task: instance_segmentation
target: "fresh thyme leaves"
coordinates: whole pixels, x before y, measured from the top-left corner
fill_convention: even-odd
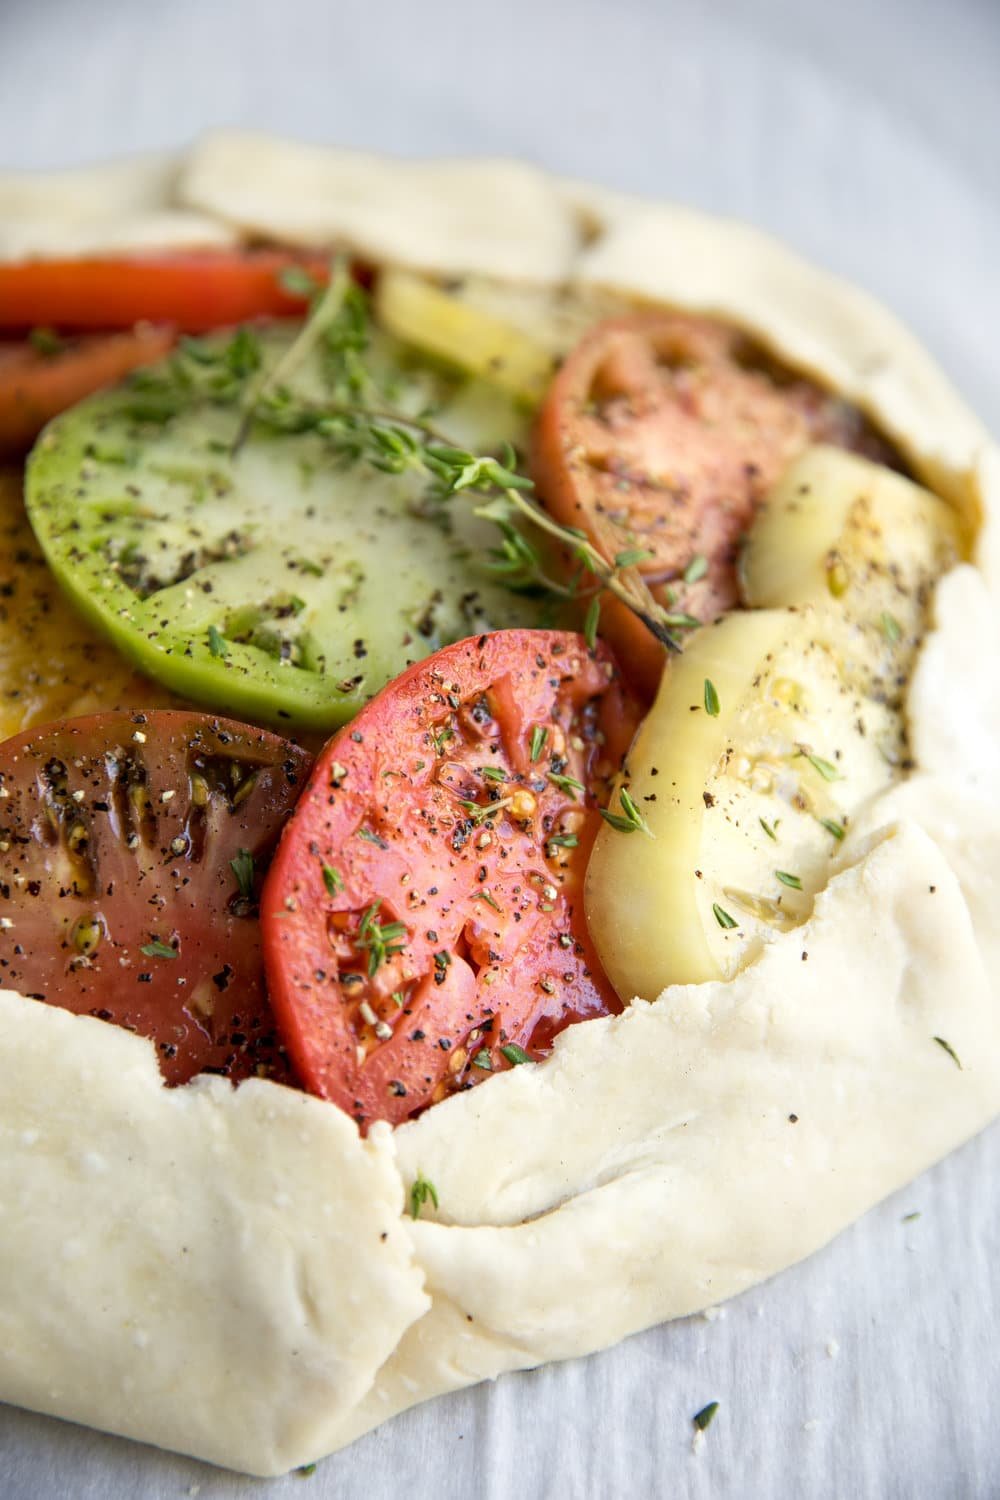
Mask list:
[[[54,329],[47,327],[33,327],[28,333],[28,340],[32,348],[41,355],[48,357],[58,354],[65,348],[65,341]]]
[[[629,549],[616,554],[614,560],[615,569],[623,570],[637,565],[641,562],[647,560],[656,554],[647,549]]]
[[[367,298],[351,277],[346,261],[334,263],[328,285],[313,295],[308,316],[294,342],[268,367],[258,366],[235,395],[242,413],[231,451],[237,455],[253,425],[288,432],[314,432],[345,463],[363,463],[392,474],[412,472],[422,475],[428,486],[427,499],[438,505],[464,492],[484,497],[475,514],[492,522],[499,532],[499,545],[491,550],[485,565],[515,590],[540,586],[559,598],[591,599],[586,628],[588,643],[596,639],[598,612],[594,607],[599,590],[606,589],[626,604],[669,651],[681,649],[670,619],[655,601],[634,566],[650,555],[644,550],[630,548],[609,561],[580,530],[560,525],[529,494],[534,482],[517,471],[517,455],[507,445],[498,457],[476,454],[456,445],[426,419],[397,410],[371,377],[362,358],[371,337]],[[555,540],[567,552],[578,571],[568,584],[547,576],[541,554],[515,522],[526,521]],[[287,378],[318,352],[334,399],[310,402],[289,391]],[[211,393],[234,399],[230,380]],[[673,624],[687,629],[698,623],[690,617],[677,617]]]
[[[732,917],[730,913],[723,908],[717,903],[713,903],[712,911],[719,926],[724,929],[732,929],[738,926],[737,920]]]
[[[819,821],[822,827],[827,831],[838,841],[842,841],[845,836],[845,829],[843,825],[834,819],[826,818],[820,818]]]
[[[214,624],[208,627],[208,637],[209,649],[212,655],[219,658],[225,658],[228,654],[228,645],[224,636]]]
[[[385,840],[371,830],[363,827],[357,830],[357,836],[365,841],[370,843],[381,849],[385,850],[389,847]]]
[[[407,930],[405,924],[400,922],[380,923],[378,913],[381,906],[381,897],[368,906],[362,917],[357,936],[357,946],[368,951],[368,976],[373,977],[388,959],[404,951],[406,944],[400,940],[406,938]]]
[[[706,713],[712,717],[717,717],[720,712],[720,703],[717,691],[713,683],[709,678],[704,678],[704,705]]]
[[[546,840],[546,847],[565,848],[576,848],[579,842],[577,834],[568,833],[552,835]]]
[[[141,946],[140,952],[145,956],[152,958],[177,959],[178,955],[178,949],[157,939]]]
[[[775,820],[774,824],[768,823],[763,817],[759,817],[759,822],[761,827],[767,836],[773,841],[777,842],[778,836],[776,831],[779,824],[780,820]]]
[[[505,808],[510,806],[513,800],[511,797],[498,799],[484,804],[480,804],[471,799],[459,798],[460,803],[468,815],[470,821],[477,824]]]
[[[801,879],[798,875],[784,871],[777,870],[775,874],[777,880],[786,886],[793,889],[801,891],[803,888]]]
[[[803,746],[798,746],[797,755],[804,757],[824,780],[831,782],[841,778],[841,773],[833,763],[813,753]]]
[[[479,768],[483,778],[494,782],[504,782],[506,779],[506,773],[502,768],[493,766],[486,765]]]
[[[716,1400],[710,1402],[695,1414],[692,1419],[694,1427],[700,1432],[707,1429],[718,1412],[720,1403]]]
[[[901,1222],[908,1223],[918,1220],[921,1216],[921,1211],[912,1211],[902,1216]]]
[[[240,849],[237,854],[229,863],[237,881],[240,897],[247,901],[252,900],[253,896],[254,866],[254,857],[247,849]]]
[[[600,599],[595,595],[591,600],[588,606],[584,626],[584,636],[588,646],[592,651],[595,647],[600,617]]]
[[[549,772],[548,779],[561,790],[569,794],[575,802],[577,793],[585,793],[585,786],[578,780],[570,776]]]
[[[702,554],[696,554],[690,560],[683,574],[683,579],[686,584],[691,585],[703,578],[708,571],[708,559]]]
[[[649,837],[653,837],[652,832],[635,803],[628,789],[622,786],[618,793],[621,812],[617,814],[609,809],[599,809],[600,815],[610,826],[618,831],[628,833],[641,830]]]
[[[327,287],[314,293],[309,314],[296,337],[273,365],[258,368],[241,401],[242,415],[230,452],[234,457],[243,445],[262,403],[268,394],[287,385],[288,378],[327,340],[327,352],[337,350],[341,356],[352,350],[356,355],[367,346],[367,310],[351,293],[355,286],[346,257],[338,257],[333,264]],[[328,338],[336,330],[340,332],[342,338]]]
[[[938,1035],[932,1039],[950,1056],[957,1067],[962,1070],[962,1064],[953,1048],[948,1041]]]
[[[332,896],[339,894],[344,888],[344,881],[339,871],[324,861],[321,866],[322,875],[327,892]]]
[[[541,754],[548,737],[548,728],[541,726],[535,726],[532,731],[530,740],[529,755],[531,762],[536,762]]]
[[[883,635],[889,644],[895,644],[900,641],[902,634],[902,628],[896,618],[887,611],[883,611],[880,618],[880,624]]]
[[[483,890],[474,893],[473,899],[482,900],[498,913],[501,913],[501,908],[494,898],[489,892]]]
[[[530,1062],[531,1059],[526,1051],[517,1044],[512,1043],[503,1046],[499,1049],[504,1058],[513,1066]]]
[[[429,1200],[436,1210],[439,1206],[437,1191],[433,1183],[419,1173],[410,1188],[410,1201],[411,1217],[415,1220],[420,1218],[422,1210]]]
[[[476,1067],[484,1071],[493,1071],[493,1065],[491,1056],[489,1050],[484,1047],[474,1054],[471,1060],[472,1066]]]

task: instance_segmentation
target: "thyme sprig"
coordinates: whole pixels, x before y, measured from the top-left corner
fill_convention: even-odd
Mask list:
[[[499,457],[474,453],[455,444],[423,415],[414,416],[392,406],[381,394],[361,361],[369,340],[369,316],[365,295],[352,279],[346,260],[335,261],[327,287],[316,290],[308,315],[297,337],[271,366],[255,363],[240,399],[241,416],[230,453],[236,458],[254,423],[282,432],[315,432],[345,464],[363,463],[389,474],[417,473],[427,480],[430,502],[439,504],[465,492],[484,498],[473,514],[494,523],[501,537],[491,552],[486,566],[515,589],[539,585],[558,597],[589,599],[606,589],[628,607],[670,652],[682,649],[675,630],[691,628],[699,622],[682,616],[670,617],[659,607],[635,568],[648,554],[634,549],[607,559],[580,530],[558,524],[530,493],[534,481],[518,472],[515,451],[507,444]],[[540,552],[514,522],[524,520],[559,543],[577,569],[569,584],[548,575]],[[335,399],[311,402],[290,391],[289,376],[319,352]],[[588,640],[596,633],[596,612],[592,603],[588,618]]]

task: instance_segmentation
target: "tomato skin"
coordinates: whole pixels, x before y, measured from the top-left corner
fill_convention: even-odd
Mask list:
[[[271,250],[215,250],[196,252],[30,261],[0,266],[0,329],[23,331],[39,326],[74,332],[128,329],[140,322],[171,324],[179,332],[197,334],[262,317],[295,317],[303,312],[304,300],[287,292],[279,281],[282,270],[295,266],[324,279],[328,272],[328,260]]]
[[[831,442],[899,467],[899,457],[854,408],[780,367],[735,328],[701,318],[658,310],[606,321],[591,329],[564,361],[541,408],[535,430],[531,468],[540,498],[559,522],[583,529],[609,561],[624,550],[645,549],[652,555],[638,566],[655,599],[668,610],[707,622],[738,603],[736,568],[739,540],[768,489],[788,464],[811,442]],[[627,607],[606,593],[602,598],[601,628],[628,678],[647,702],[654,697],[665,662],[665,650]],[[699,576],[688,583],[684,571],[699,558]]]
[[[169,352],[176,339],[172,329],[143,326],[131,331],[78,339],[53,354],[43,354],[28,344],[0,345],[0,455],[14,456],[26,452],[44,426],[56,415],[99,389],[116,383],[132,370],[156,362]]]
[[[255,905],[264,866],[311,766],[311,756],[275,735],[197,712],[153,710],[96,714],[28,731],[0,745],[0,848],[0,984],[76,1012],[115,1022],[154,1040],[164,1079],[176,1085],[207,1069],[237,1080],[262,1075],[293,1082],[266,996]],[[241,881],[230,862],[243,852],[253,858]]]
[[[335,1102],[364,1127],[379,1118],[399,1123],[455,1087],[464,1088],[511,1064],[503,1046],[544,1052],[555,1033],[574,1020],[621,1009],[593,953],[583,918],[582,880],[598,820],[595,796],[619,767],[596,735],[602,708],[622,727],[627,721],[610,657],[603,647],[590,653],[581,637],[561,632],[514,630],[462,641],[407,669],[326,746],[275,855],[261,899],[261,921],[270,995],[291,1057],[305,1087]],[[373,920],[391,936],[380,958],[370,942]],[[558,786],[551,775],[571,776],[587,787],[586,795]]]

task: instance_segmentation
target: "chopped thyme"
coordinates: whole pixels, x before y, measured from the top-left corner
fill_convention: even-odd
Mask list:
[[[208,640],[210,653],[215,657],[224,658],[228,655],[228,645],[224,636],[215,625],[211,624],[208,628]]]
[[[786,886],[799,891],[803,890],[801,878],[798,875],[784,871],[775,871],[776,879]]]
[[[50,357],[59,353],[65,348],[65,341],[55,330],[49,327],[44,326],[31,328],[28,335],[28,340],[34,350],[44,356]]]
[[[324,861],[321,865],[322,875],[327,892],[332,896],[339,894],[344,888],[344,881],[339,871]]]
[[[692,1419],[694,1427],[700,1432],[706,1430],[716,1416],[720,1403],[716,1400],[710,1402],[695,1414]]]
[[[531,1059],[526,1051],[517,1044],[512,1043],[503,1046],[499,1049],[504,1058],[513,1066],[530,1062]]]
[[[599,597],[595,595],[589,603],[585,619],[583,634],[589,648],[593,650],[596,644],[600,615],[600,602]]]
[[[817,821],[838,841],[842,841],[845,836],[845,829],[843,825],[834,819],[825,818],[821,818]]]
[[[653,835],[627,788],[623,786],[619,790],[619,800],[622,811],[619,815],[607,809],[599,809],[600,815],[610,826],[618,831],[628,833],[640,830],[650,837]]]
[[[470,799],[460,798],[460,804],[466,810],[470,821],[477,824],[512,804],[513,798],[508,797],[492,801],[485,804],[480,804]]]
[[[841,773],[833,763],[819,756],[812,753],[804,747],[800,746],[797,753],[808,761],[823,779],[830,782],[840,779]]]
[[[921,1211],[912,1211],[902,1216],[901,1222],[906,1223],[914,1222],[921,1217]]]
[[[963,1066],[952,1046],[943,1038],[936,1035],[933,1039],[952,1059],[956,1066],[961,1070]]]
[[[239,891],[241,898],[248,901],[253,898],[254,864],[254,857],[248,850],[241,848],[238,853],[229,863],[237,881]]]
[[[576,800],[575,793],[585,793],[585,786],[578,780],[570,776],[549,772],[548,779],[561,790],[570,794],[573,800]]]
[[[486,765],[479,768],[480,772],[484,779],[496,782],[502,782],[506,780],[506,772],[501,768],[490,765]]]
[[[534,726],[531,735],[529,753],[531,762],[537,762],[548,738],[548,728],[541,726]]]
[[[377,898],[364,912],[358,929],[357,946],[368,950],[368,975],[371,979],[388,959],[404,951],[405,943],[401,941],[408,933],[403,922],[392,922],[382,925],[378,919],[378,914],[381,904],[381,898]]]
[[[405,997],[403,991],[394,991],[391,995],[391,999],[394,1005],[399,1009],[403,1008],[405,1001]]]
[[[702,554],[695,554],[688,563],[683,575],[683,579],[686,584],[691,585],[698,581],[706,575],[709,566],[707,557]]]
[[[388,849],[389,844],[373,831],[363,827],[357,830],[357,836],[383,850]]]
[[[176,948],[157,939],[141,946],[140,952],[145,956],[152,958],[176,959],[179,955]]]
[[[484,1071],[493,1071],[493,1065],[491,1055],[488,1049],[483,1046],[471,1059],[472,1066],[476,1067]]]
[[[615,570],[621,570],[635,566],[639,563],[648,560],[655,555],[650,550],[637,548],[623,551],[617,554],[614,559]]]
[[[902,637],[902,628],[896,618],[887,611],[883,611],[880,618],[880,624],[883,635],[889,644],[897,644]]]
[[[776,830],[781,820],[775,820],[774,824],[769,824],[763,817],[759,817],[759,822],[761,827],[767,836],[773,841],[778,841],[778,836]]]
[[[711,679],[704,678],[704,705],[706,713],[712,717],[718,717],[720,710],[720,704],[717,691]]]
[[[736,928],[738,924],[731,914],[717,903],[713,903],[712,911],[719,926],[724,929],[731,929]]]
[[[419,1172],[410,1190],[410,1201],[411,1217],[415,1220],[420,1218],[422,1210],[428,1201],[432,1202],[435,1209],[439,1207],[438,1195],[434,1184],[422,1176]]]
[[[490,893],[484,890],[480,890],[473,894],[473,899],[482,900],[498,913],[501,913],[502,909]]]

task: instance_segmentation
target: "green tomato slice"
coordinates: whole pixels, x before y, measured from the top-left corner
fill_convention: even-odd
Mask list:
[[[239,397],[249,372],[236,367],[240,338],[258,341],[267,364],[281,357],[295,329],[199,343],[184,360],[92,398],[58,418],[44,433],[30,458],[25,492],[30,519],[52,570],[78,607],[138,668],[186,698],[256,721],[325,730],[342,724],[405,666],[458,639],[488,630],[552,623],[551,604],[504,585],[485,565],[497,531],[472,513],[478,501],[467,494],[428,504],[427,477],[412,468],[394,474],[345,457],[314,431],[297,431],[288,410],[268,426],[255,425],[234,456],[232,449],[240,423]],[[453,442],[483,453],[523,440],[525,419],[511,399],[487,384],[415,363],[403,347],[377,334],[369,364],[399,411],[427,413]],[[317,359],[294,378],[293,396],[314,406],[342,398]]]

